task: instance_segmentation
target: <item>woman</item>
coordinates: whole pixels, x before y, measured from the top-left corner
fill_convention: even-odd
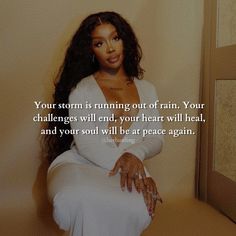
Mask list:
[[[143,71],[139,64],[141,57],[141,50],[135,35],[129,24],[118,14],[114,12],[102,12],[88,16],[83,22],[73,37],[66,53],[65,59],[58,75],[58,81],[55,86],[54,103],[58,104],[62,103],[71,104],[70,109],[53,109],[52,113],[56,116],[69,116],[74,118],[69,125],[62,122],[49,123],[49,129],[70,129],[72,134],[59,134],[47,136],[45,140],[48,146],[48,155],[51,162],[48,172],[48,193],[54,209],[53,214],[55,220],[61,229],[69,230],[71,235],[76,236],[138,236],[149,225],[154,213],[157,200],[161,200],[154,181],[143,165],[143,160],[154,156],[161,151],[163,140],[162,135],[155,135],[143,134],[143,130],[161,129],[161,124],[157,122],[141,122],[141,115],[158,116],[157,110],[148,108],[148,104],[155,102],[157,98],[154,86],[150,83],[142,79]],[[89,117],[89,114],[95,114],[97,118],[111,117],[109,121],[103,121],[99,119],[85,122],[80,117]],[[113,130],[118,130],[109,134],[102,134],[101,130]],[[78,109],[71,108],[75,104],[83,104],[82,108]],[[106,105],[106,109],[98,109],[101,104]],[[93,134],[87,135],[83,133],[93,131]],[[147,104],[142,106],[137,104]],[[131,118],[136,118],[133,122]]]

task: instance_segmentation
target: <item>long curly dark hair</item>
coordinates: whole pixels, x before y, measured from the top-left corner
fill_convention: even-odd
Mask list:
[[[68,103],[68,98],[71,91],[77,84],[80,81],[84,78],[94,73],[99,70],[99,65],[94,56],[91,48],[92,42],[91,34],[95,27],[103,23],[110,23],[115,27],[120,38],[122,39],[124,47],[124,58],[123,65],[127,76],[131,79],[135,77],[139,79],[142,79],[144,71],[140,66],[140,62],[142,55],[141,49],[137,39],[131,27],[127,21],[117,13],[113,12],[98,12],[100,13],[93,14],[84,19],[72,38],[72,39],[66,52],[64,61],[59,70],[54,84],[55,86],[55,92],[53,96],[53,104]],[[60,138],[60,134],[56,134],[52,135],[48,134],[43,136],[42,141],[44,152],[50,164],[58,155],[59,155],[70,148],[73,139],[73,135],[64,135]],[[62,122],[54,122],[48,122],[48,123],[46,128],[50,130],[58,129],[70,129],[70,125]],[[68,116],[68,109],[52,109],[50,113],[56,116],[64,117]]]

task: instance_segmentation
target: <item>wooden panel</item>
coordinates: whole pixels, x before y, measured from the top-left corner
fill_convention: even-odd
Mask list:
[[[216,39],[217,43],[217,47],[229,46],[235,44],[236,44],[236,13],[235,15],[236,9],[236,1],[234,0],[218,0],[217,5],[217,34]]]
[[[219,48],[215,49],[212,54],[213,58],[213,62],[212,60],[214,70],[213,71],[213,79],[219,79],[217,78],[224,79],[222,78],[228,79],[235,78],[236,72],[236,46],[227,46],[229,47]]]
[[[214,131],[215,129],[214,142],[213,169],[218,172],[230,179],[236,182],[236,155],[235,157],[236,149],[236,88],[236,80],[230,80],[222,79],[216,81],[215,94],[215,124]]]
[[[236,46],[230,46],[218,48],[216,46],[217,3],[217,0],[205,0],[205,14],[204,29],[203,48],[202,69],[201,98],[201,102],[206,104],[206,108],[203,112],[207,120],[206,124],[201,124],[200,129],[200,145],[199,149],[200,157],[200,168],[199,173],[200,177],[199,186],[200,186],[199,191],[200,198],[205,200],[230,217],[236,221],[236,183],[223,175],[214,170],[214,149],[215,105],[215,87],[217,79],[236,79]]]

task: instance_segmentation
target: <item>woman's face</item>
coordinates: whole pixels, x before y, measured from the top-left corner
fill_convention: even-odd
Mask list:
[[[107,70],[114,69],[118,69],[122,67],[123,65],[123,61],[124,57],[123,52],[123,42],[121,38],[119,36],[117,32],[115,27],[111,24],[107,23],[105,23],[98,26],[93,30],[91,35],[92,37],[92,50],[99,64],[101,69]]]

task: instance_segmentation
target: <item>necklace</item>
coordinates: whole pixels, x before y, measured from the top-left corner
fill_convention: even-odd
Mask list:
[[[126,89],[124,88],[128,86],[134,81],[127,80],[124,86],[125,87],[109,87],[110,90],[114,90],[119,91]],[[94,75],[95,79],[98,80],[98,76],[96,75]]]
[[[127,85],[128,87],[131,82],[132,84],[132,81],[127,81],[125,85],[125,87],[109,87],[109,89],[114,90],[124,90]]]
[[[124,90],[124,88],[120,87],[109,87],[109,89],[114,90]]]

